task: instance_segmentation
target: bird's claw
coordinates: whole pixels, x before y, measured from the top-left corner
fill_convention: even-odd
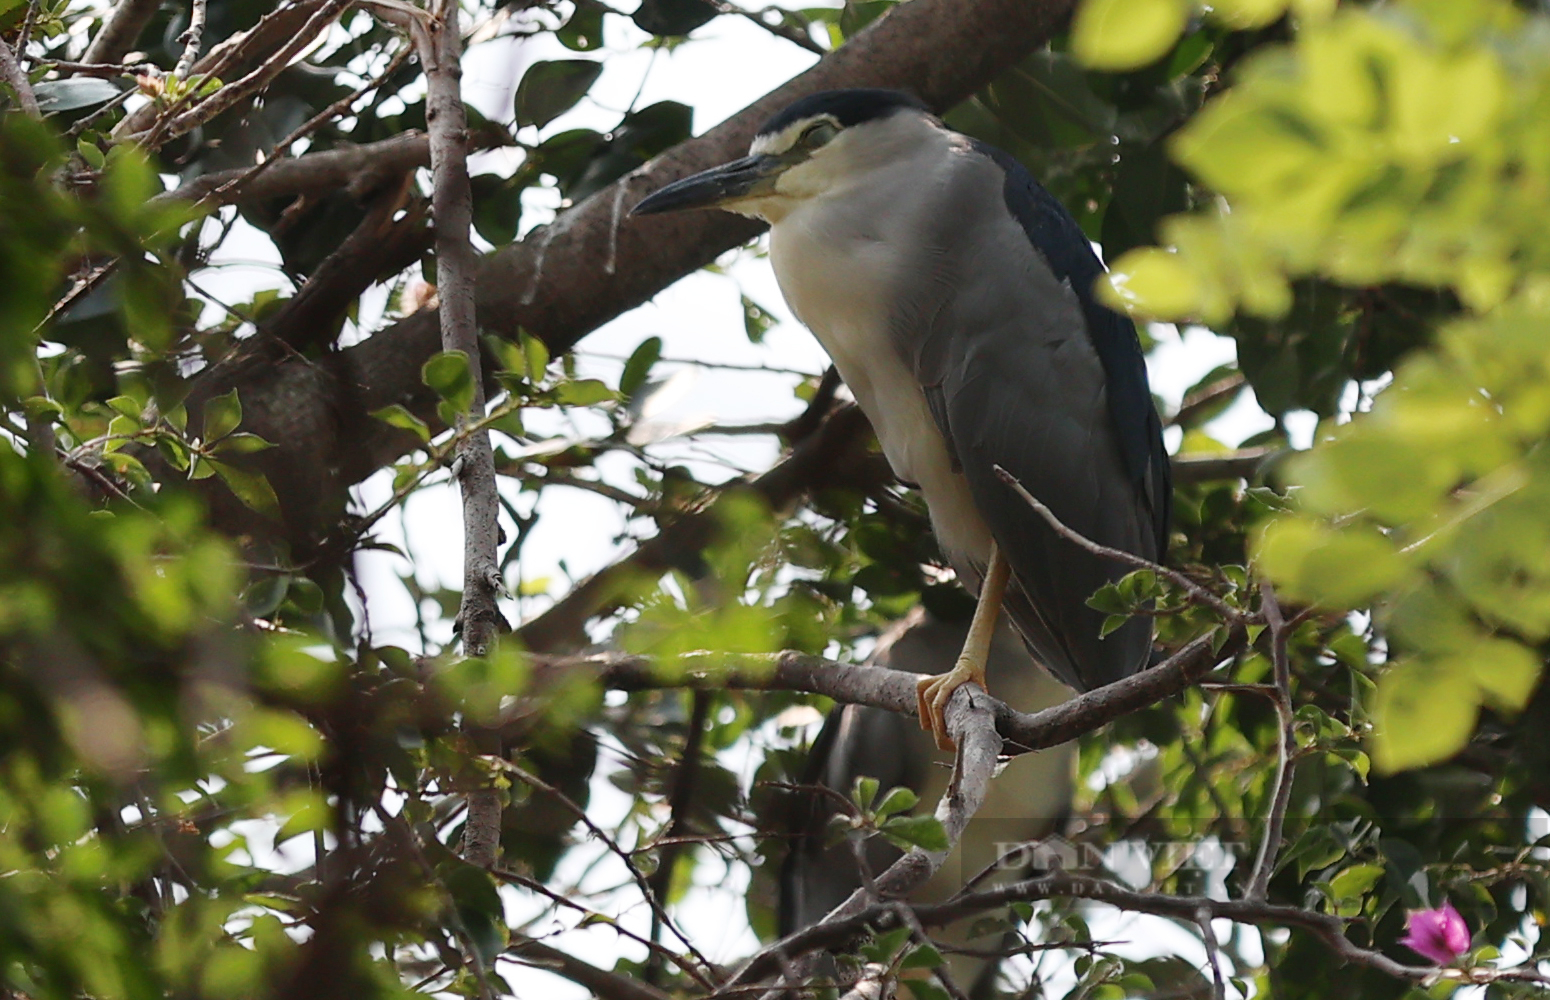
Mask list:
[[[955,691],[965,683],[976,683],[983,689],[986,685],[983,667],[967,659],[960,659],[951,671],[944,674],[923,678],[917,682],[917,713],[922,730],[931,732],[938,749],[948,752],[955,751],[955,745],[948,732],[945,716],[945,709]]]

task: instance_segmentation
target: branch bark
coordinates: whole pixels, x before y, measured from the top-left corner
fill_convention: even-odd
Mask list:
[[[627,691],[676,688],[715,690],[729,689],[798,691],[824,695],[842,703],[871,706],[911,716],[916,712],[916,684],[925,674],[840,662],[793,651],[770,654],[693,653],[678,659],[667,669],[650,657],[610,652],[582,656],[534,655],[535,683],[531,695],[538,697],[580,671],[603,687]],[[1225,635],[1206,633],[1184,646],[1163,662],[1132,676],[1035,713],[1022,713],[979,691],[994,712],[995,727],[1004,742],[1002,756],[1013,756],[1066,743],[1115,719],[1173,696],[1199,681],[1217,665],[1237,655],[1246,645],[1246,633],[1234,628]],[[502,715],[515,720],[531,711],[532,706],[518,702]]]
[[[485,413],[486,401],[474,308],[476,257],[471,241],[472,197],[466,158],[467,123],[461,97],[461,47],[457,0],[438,0],[431,18],[410,25],[427,78],[426,108],[433,179],[432,212],[435,224],[441,346],[443,351],[463,353],[472,383],[472,397],[468,411],[458,416],[459,424]],[[461,438],[454,465],[461,490],[464,533],[464,580],[461,606],[457,619],[464,653],[472,657],[489,654],[503,620],[495,601],[502,584],[497,558],[499,505],[489,431],[478,430]],[[470,792],[463,844],[466,861],[487,869],[494,866],[499,852],[501,804],[498,791],[489,787]]]
[[[1358,947],[1345,936],[1345,922],[1338,917],[1290,906],[1244,900],[1235,901],[1134,891],[1105,880],[1056,871],[1042,876],[960,896],[945,903],[912,907],[918,920],[925,926],[940,926],[1015,902],[1062,898],[1079,898],[1105,903],[1127,911],[1168,917],[1193,923],[1203,914],[1212,919],[1226,919],[1245,924],[1296,927],[1312,932],[1343,960],[1367,966],[1404,981],[1425,982],[1439,975],[1436,967],[1404,965],[1376,951]],[[841,946],[874,927],[886,930],[898,922],[895,903],[866,908],[842,920],[810,926],[757,953],[740,974],[746,982],[770,975],[780,970],[781,958]],[[1509,971],[1490,978],[1541,980]]]
[[[12,49],[4,40],[0,37],[0,76],[14,91],[19,105],[24,113],[33,119],[42,119],[42,114],[35,95],[26,74]]]
[[[115,7],[82,57],[82,61],[88,63],[115,63],[134,48],[135,44],[144,28],[160,7],[160,0],[122,0]]]
[[[604,1000],[672,1000],[667,993],[633,979],[602,969],[543,942],[529,938],[518,938],[506,949],[508,954],[536,968],[549,971],[582,986]]]

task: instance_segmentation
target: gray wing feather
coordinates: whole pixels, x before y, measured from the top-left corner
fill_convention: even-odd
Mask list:
[[[966,164],[953,208],[935,239],[951,249],[938,258],[955,262],[947,300],[912,306],[913,319],[931,318],[912,335],[917,376],[979,511],[1014,571],[1006,610],[1036,656],[1063,682],[1084,691],[1128,676],[1147,665],[1152,631],[1149,619],[1135,618],[1100,640],[1104,615],[1086,606],[1088,596],[1127,573],[1127,567],[1098,557],[1062,538],[997,476],[995,466],[1004,467],[1072,529],[1097,542],[1156,560],[1165,532],[1157,530],[1156,500],[1128,466],[1124,434],[1150,432],[1149,428],[1116,427],[1109,377],[1091,333],[1083,300],[1035,247],[999,197],[1001,185],[987,182],[985,171],[1002,172],[991,160],[975,157]]]

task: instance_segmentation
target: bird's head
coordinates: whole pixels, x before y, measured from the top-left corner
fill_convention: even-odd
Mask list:
[[[941,133],[941,124],[919,99],[900,91],[877,89],[848,89],[816,93],[800,99],[768,120],[754,137],[748,156],[673,182],[650,195],[632,209],[633,216],[693,209],[718,208],[776,223],[797,204],[864,181],[872,170],[897,160],[928,133]]]

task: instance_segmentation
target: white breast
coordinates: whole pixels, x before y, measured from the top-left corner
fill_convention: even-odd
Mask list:
[[[814,200],[802,203],[771,228],[771,259],[782,293],[798,318],[814,332],[870,420],[891,467],[901,479],[919,484],[930,511],[939,546],[972,588],[977,589],[980,568],[988,562],[991,535],[972,502],[964,476],[953,472],[947,446],[933,419],[921,387],[890,336],[887,324],[892,308],[889,289],[898,287],[895,272],[901,265],[894,230],[910,226],[909,216],[898,205],[868,204],[867,196]],[[887,184],[874,189],[886,193]]]

